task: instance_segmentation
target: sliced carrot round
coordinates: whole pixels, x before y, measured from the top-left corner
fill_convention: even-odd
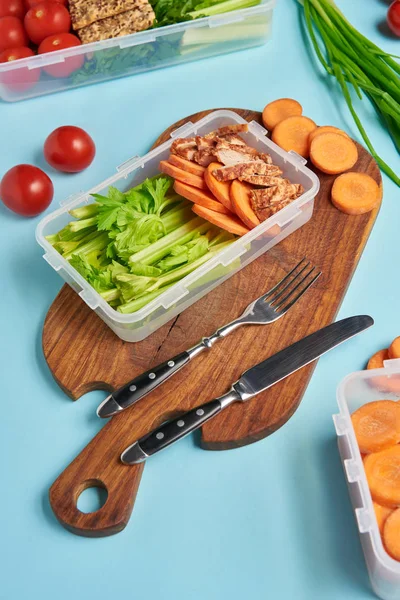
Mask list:
[[[176,180],[174,184],[174,190],[180,195],[188,200],[192,201],[193,203],[198,204],[219,213],[229,214],[230,212],[225,206],[216,200],[214,196],[207,191],[203,191],[196,188],[181,181]]]
[[[249,184],[235,180],[231,183],[231,199],[234,211],[247,227],[251,229],[259,225],[260,221],[252,209],[250,201],[250,193],[253,188]]]
[[[278,123],[287,118],[293,116],[302,116],[302,107],[300,103],[293,99],[287,98],[281,98],[266,105],[262,113],[262,120],[264,125],[268,130],[272,130]]]
[[[293,150],[305,158],[308,158],[310,150],[309,137],[310,133],[317,128],[316,123],[307,117],[301,116],[293,116],[283,120],[277,124],[272,133],[272,140],[283,149],[287,151]]]
[[[207,186],[210,191],[217,199],[220,202],[228,209],[232,212],[234,210],[232,206],[230,195],[230,191],[231,181],[221,182],[216,179],[212,173],[216,169],[217,169],[222,165],[214,162],[209,165],[205,171],[204,176],[205,182]]]
[[[203,177],[200,177],[177,167],[167,161],[161,161],[159,164],[159,168],[161,172],[177,180],[202,190],[206,190],[207,188]]]
[[[378,185],[373,178],[366,174],[355,172],[348,172],[337,177],[334,182],[331,192],[331,199],[334,206],[346,214],[357,215],[369,212],[379,205],[381,200],[381,191]]]
[[[390,346],[388,350],[388,354],[390,359],[399,359],[400,357],[400,336],[394,339]]]
[[[383,450],[392,446],[400,442],[400,404],[391,400],[379,400],[365,404],[353,413],[351,417],[352,422],[358,445],[361,452],[366,454]]]
[[[388,553],[396,560],[400,560],[400,509],[397,509],[388,516],[384,525],[383,532],[383,539],[384,545]]]
[[[382,535],[384,527],[386,521],[389,516],[393,511],[393,509],[388,507],[383,506],[375,502],[373,502],[373,506],[379,530]]]
[[[323,134],[321,133],[326,133],[330,132],[340,134],[338,135],[343,135],[344,137],[349,138],[348,134],[342,130],[336,127],[332,126],[320,126],[309,134],[309,143],[311,144],[312,140],[317,136]]]
[[[169,163],[183,170],[198,176],[201,177],[203,176],[206,169],[202,166],[174,154],[171,154],[168,159]]]
[[[194,205],[192,209],[195,213],[211,223],[233,234],[241,236],[250,231],[246,228],[236,215],[230,214],[230,215],[218,213],[214,211],[199,205]]]
[[[382,349],[377,352],[370,358],[368,362],[367,367],[368,370],[372,369],[376,369],[383,368],[384,366],[384,361],[388,360],[389,358],[388,350],[386,349]]]
[[[312,141],[310,147],[310,158],[313,164],[321,171],[328,174],[339,174],[352,168],[358,160],[358,152],[356,144],[349,138],[340,134],[327,132],[317,136]]]
[[[370,489],[373,500],[381,505],[396,508],[400,503],[400,445],[394,445],[394,446],[376,453],[369,454],[364,461],[364,466],[368,484]]]

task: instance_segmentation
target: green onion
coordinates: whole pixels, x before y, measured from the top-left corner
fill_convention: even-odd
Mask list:
[[[391,54],[385,52],[354,28],[336,6],[333,0],[297,0],[304,8],[304,16],[311,43],[319,61],[327,73],[336,78],[346,103],[366,146],[382,170],[400,187],[400,178],[375,150],[356,110],[350,92],[350,86],[354,89],[359,99],[368,97],[392,138],[396,147],[400,152],[400,67]]]

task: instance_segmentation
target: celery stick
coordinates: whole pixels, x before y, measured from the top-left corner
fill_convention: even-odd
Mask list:
[[[201,233],[205,233],[211,226],[208,222],[204,222],[203,218],[196,217],[163,237],[156,242],[150,245],[146,248],[134,254],[129,258],[129,262],[139,262],[145,264],[153,264],[168,254],[170,246],[178,243],[183,244],[189,241],[198,230]]]
[[[87,205],[70,210],[69,213],[71,216],[77,219],[84,219],[92,217],[98,214],[99,210],[99,204],[95,203],[92,203]]]
[[[97,223],[97,217],[95,216],[90,218],[84,219],[70,223],[70,230],[75,233],[76,232],[80,231],[89,227],[95,226]]]
[[[173,285],[172,284],[162,288],[149,293],[147,293],[127,303],[121,305],[117,307],[117,311],[126,314],[132,313],[138,310],[163,293]]]
[[[98,235],[89,241],[78,247],[75,253],[80,254],[87,254],[93,251],[99,250],[100,251],[104,249],[108,245],[109,241],[108,233],[98,233]],[[69,260],[75,252],[69,252],[63,256],[68,260]]]
[[[193,217],[193,213],[190,206],[184,206],[183,208],[173,209],[164,216],[162,214],[162,221],[165,228],[166,234],[170,233],[173,231],[183,223],[189,220]]]
[[[69,225],[60,231],[58,235],[59,237],[59,241],[78,241],[84,239],[88,234],[93,232],[98,233],[96,227],[94,226],[78,232],[72,232]]]
[[[113,288],[100,293],[101,297],[108,302],[112,302],[116,300],[120,299],[120,294],[118,289],[117,288]]]
[[[260,0],[226,0],[223,2],[221,2],[212,6],[194,11],[187,13],[194,19],[205,16],[210,16],[224,13],[239,9],[249,8],[260,4]]]
[[[204,46],[218,43],[227,44],[231,41],[256,39],[264,37],[268,24],[265,20],[261,19],[258,23],[250,24],[233,24],[229,26],[224,26],[217,28],[197,28],[187,29],[183,35],[181,42],[181,53],[187,53],[193,50],[201,49],[204,50]]]
[[[54,245],[59,239],[59,238],[58,234],[50,234],[52,235],[45,236],[45,238],[50,244]]]

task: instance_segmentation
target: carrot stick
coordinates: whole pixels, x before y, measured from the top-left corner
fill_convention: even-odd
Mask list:
[[[237,180],[234,180],[231,185],[231,189],[230,194],[234,212],[235,212],[245,225],[251,229],[259,225],[260,221],[252,209],[250,201],[250,192],[253,186]]]
[[[280,147],[287,151],[293,150],[305,158],[309,157],[310,148],[309,137],[310,133],[317,128],[315,122],[308,118],[303,116],[293,116],[279,122],[274,129],[272,135],[272,140]]]
[[[383,539],[384,545],[388,553],[396,560],[400,560],[400,509],[397,509],[388,516],[384,525],[383,532]]]
[[[300,103],[295,100],[288,98],[281,98],[266,105],[262,113],[262,120],[264,125],[268,130],[272,130],[278,123],[291,116],[302,116],[302,107]]]
[[[159,164],[159,168],[161,172],[177,180],[197,188],[205,190],[207,187],[204,181],[204,178],[189,172],[185,171],[166,161],[161,161]]]
[[[336,133],[325,133],[315,137],[312,141],[310,147],[310,158],[313,164],[321,171],[328,174],[339,174],[352,168],[358,160],[358,151],[354,142],[350,139]]]
[[[217,169],[221,166],[220,163],[213,162],[206,168],[204,176],[205,182],[207,186],[210,191],[216,198],[220,202],[228,209],[231,211],[234,211],[231,200],[230,193],[231,181],[221,182],[216,179],[212,173],[216,169]]]
[[[372,177],[364,173],[352,172],[348,172],[336,178],[332,187],[331,194],[331,199],[334,206],[346,214],[353,215],[363,214],[369,212],[375,208],[380,204],[382,196],[381,189]]]
[[[364,460],[364,466],[367,479],[373,500],[378,503],[384,506],[395,508],[400,504],[400,445],[394,445],[394,446],[376,453],[369,454]]]
[[[249,231],[243,224],[237,216],[232,214],[228,215],[219,213],[204,207],[198,204],[194,205],[192,210],[199,216],[210,222],[215,225],[231,233],[239,236],[243,235]]]
[[[397,402],[390,400],[380,400],[366,403],[353,413],[351,417],[352,422],[358,445],[361,453],[367,454],[384,450],[400,442],[400,406]]]
[[[388,354],[390,359],[399,359],[400,357],[400,336],[394,339],[390,346],[388,350]]]
[[[379,530],[382,536],[385,523],[390,514],[393,512],[393,509],[381,505],[375,502],[373,502],[373,506]]]
[[[168,159],[169,163],[183,170],[198,176],[201,177],[203,176],[206,169],[202,166],[174,154],[171,154]]]
[[[228,214],[230,212],[224,205],[217,201],[213,195],[209,192],[198,189],[181,181],[176,180],[174,184],[174,189],[178,194],[194,203],[202,206],[216,212]]]
[[[309,142],[311,145],[312,140],[317,136],[323,133],[333,132],[346,137],[349,138],[348,134],[342,130],[336,127],[332,126],[321,126],[316,129],[310,133],[309,138]]]

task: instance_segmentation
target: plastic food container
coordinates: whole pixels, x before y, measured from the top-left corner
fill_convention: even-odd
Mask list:
[[[122,314],[112,308],[46,240],[45,236],[56,233],[71,220],[68,211],[93,201],[89,196],[94,193],[107,194],[108,186],[113,185],[122,191],[126,191],[159,172],[159,161],[167,159],[173,138],[205,134],[225,125],[247,122],[233,111],[217,110],[194,124],[190,122],[173,132],[171,139],[142,157],[134,157],[117,168],[118,174],[101,183],[87,193],[81,193],[63,203],[61,208],[47,216],[38,224],[35,237],[45,251],[44,258],[79,295],[111,328],[122,340],[133,342],[142,340],[175,316],[307,222],[312,216],[314,199],[319,189],[319,181],[316,175],[305,166],[306,160],[294,153],[286,153],[266,137],[267,130],[254,121],[249,124],[249,132],[243,135],[248,143],[261,151],[271,154],[274,163],[282,169],[285,177],[296,183],[302,183],[305,193],[272,217],[242,237],[137,312],[130,314]]]
[[[10,102],[42,95],[76,87],[183,63],[260,45],[267,42],[271,35],[272,16],[275,0],[261,0],[261,4],[254,7],[174,25],[136,33],[126,36],[93,43],[6,63],[0,63],[0,99]],[[65,78],[66,71],[75,71]],[[51,64],[51,75],[46,72]]]
[[[375,593],[384,600],[400,600],[400,562],[391,558],[384,548],[379,531],[363,465],[350,417],[353,412],[361,406],[372,401],[382,399],[400,400],[400,360],[389,360],[384,363],[384,369],[369,370],[353,373],[345,378],[338,387],[337,398],[340,412],[333,417],[338,440],[339,449],[357,522],[359,533],[372,587]]]

